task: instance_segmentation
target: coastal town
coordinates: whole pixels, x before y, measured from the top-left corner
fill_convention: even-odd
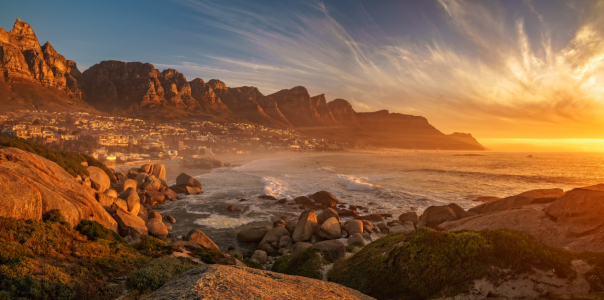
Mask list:
[[[341,142],[306,137],[292,129],[278,129],[243,123],[219,123],[208,121],[157,123],[133,118],[91,114],[86,112],[56,112],[21,110],[0,115],[0,134],[20,138],[57,149],[85,153],[107,164],[134,162],[168,159],[178,156],[185,157],[193,157],[217,155],[241,155],[276,152],[336,151],[359,147],[353,143]]]

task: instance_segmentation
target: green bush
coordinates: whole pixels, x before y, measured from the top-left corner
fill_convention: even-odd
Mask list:
[[[494,283],[503,276],[531,273],[536,269],[545,271],[553,269],[559,277],[567,278],[575,275],[570,263],[576,256],[568,251],[542,244],[534,237],[522,232],[507,230],[449,233],[421,227],[408,235],[391,234],[370,244],[350,258],[336,262],[328,274],[328,279],[379,299],[426,299],[453,296],[467,291],[475,279],[486,278]]]
[[[99,239],[103,239],[120,243],[126,244],[125,240],[115,232],[103,226],[99,223],[95,221],[87,220],[83,220],[74,228],[83,235],[87,237],[91,241],[96,241]]]
[[[226,255],[219,250],[211,249],[201,248],[190,246],[185,246],[186,249],[190,251],[190,255],[199,259],[203,262],[208,264],[235,265],[235,258]]]
[[[28,258],[32,258],[34,257],[30,250],[17,242],[6,242],[0,240],[0,263],[2,264],[17,263],[27,259]]]
[[[248,267],[257,269],[264,270],[261,264],[257,262],[245,259],[240,261],[242,262]]]
[[[70,225],[66,220],[64,216],[62,215],[58,209],[52,209],[43,215],[43,221],[45,222],[54,223],[52,222],[57,223],[67,227],[70,227]]]
[[[291,255],[285,255],[280,257],[279,257],[274,263],[271,269],[271,271],[285,274],[288,270],[289,266],[289,261],[291,257]]]
[[[173,258],[161,258],[152,261],[135,272],[130,279],[129,284],[131,288],[141,291],[152,291],[156,290],[185,271],[195,268],[197,265],[189,260]]]
[[[272,271],[289,275],[294,275],[323,280],[322,270],[323,266],[327,263],[321,254],[313,250],[307,249],[290,261],[291,255],[285,255],[276,260],[271,269]]]

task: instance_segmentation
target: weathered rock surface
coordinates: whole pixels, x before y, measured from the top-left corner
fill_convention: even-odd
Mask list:
[[[341,237],[341,229],[340,222],[335,217],[331,217],[331,218],[325,221],[316,231],[319,236],[326,239],[337,239]]]
[[[336,261],[340,259],[345,257],[346,253],[344,244],[338,240],[328,240],[324,241],[318,242],[312,245],[311,250],[319,251],[325,253],[330,257],[327,258],[332,261]]]
[[[446,221],[453,221],[458,219],[453,209],[447,206],[431,206],[426,209],[423,214],[418,226],[425,226],[432,227],[440,224]]]
[[[336,207],[337,204],[339,204],[339,200],[332,194],[326,191],[320,191],[310,196],[314,201],[327,207]]]
[[[318,226],[317,221],[316,215],[314,210],[305,210],[300,216],[297,223],[292,235],[293,242],[301,242],[309,240],[315,231]]]
[[[354,234],[358,233],[362,234],[364,226],[363,227],[363,222],[359,220],[352,220],[348,222],[348,230],[347,230],[350,236],[354,235]]]
[[[402,223],[406,222],[404,221],[409,221],[416,225],[419,223],[419,217],[417,213],[417,212],[412,211],[414,212],[409,212],[401,214],[399,217],[399,221]]]
[[[237,238],[239,241],[253,243],[257,243],[261,241],[269,230],[271,230],[271,227],[266,226],[268,227],[254,227],[245,229],[241,231],[237,234]]]
[[[162,239],[166,239],[168,234],[168,230],[166,226],[160,219],[154,218],[153,219],[149,219],[146,225],[149,235]]]
[[[133,215],[126,211],[120,208],[119,207],[113,217],[117,222],[119,229],[119,234],[123,237],[128,236],[128,235],[134,238],[149,234],[144,220],[137,216]]]
[[[177,185],[182,185],[191,187],[195,187],[202,188],[202,184],[196,179],[184,173],[182,173],[177,177],[176,182]]]
[[[326,208],[328,209],[324,209],[317,217],[317,220],[318,224],[322,224],[324,222],[328,219],[334,217],[336,218],[339,223],[340,219],[340,218],[338,214],[335,210],[331,208]]]
[[[103,192],[108,189],[110,188],[111,182],[108,176],[101,168],[92,166],[88,166],[87,170],[90,174],[89,178],[94,182],[99,185],[98,192]]]
[[[41,219],[43,214],[53,209],[59,209],[61,213],[72,226],[76,226],[82,219],[97,221],[104,226],[117,232],[117,222],[113,219],[90,193],[62,168],[54,163],[37,155],[14,148],[1,148],[0,153],[0,182],[6,183],[1,185],[0,190],[6,191],[4,199],[0,205],[0,216],[11,217],[20,216],[24,218]],[[18,191],[20,195],[16,195],[14,191]]]
[[[265,251],[270,254],[273,254],[277,252],[279,248],[279,244],[280,240],[283,236],[289,236],[289,233],[285,227],[281,226],[277,226],[268,231],[264,237],[260,242],[259,247],[260,249]]]
[[[356,291],[337,284],[298,276],[293,276],[243,267],[215,265],[205,265],[186,272],[166,284],[161,288],[143,299],[150,300],[197,299],[217,299],[224,300],[247,299],[334,299],[367,300],[374,299]]]
[[[134,215],[138,215],[138,214],[140,210],[140,198],[139,196],[133,188],[128,188],[128,189],[121,193],[118,197],[119,198],[125,200],[128,208],[127,211]]]
[[[200,245],[204,247],[204,248],[211,249],[220,250],[218,246],[208,237],[200,230],[198,229],[193,229],[188,233],[186,237],[183,237],[183,240],[186,241],[192,242]]]

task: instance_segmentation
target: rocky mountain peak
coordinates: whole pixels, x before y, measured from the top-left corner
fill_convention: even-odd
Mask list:
[[[17,19],[10,33],[20,44],[22,49],[29,50],[34,50],[40,49],[40,45],[34,31],[31,26],[27,23],[23,22],[19,19]]]
[[[225,83],[217,79],[213,79],[209,80],[207,84],[208,84],[212,87],[214,91],[218,92],[222,92],[227,90],[228,89]]]

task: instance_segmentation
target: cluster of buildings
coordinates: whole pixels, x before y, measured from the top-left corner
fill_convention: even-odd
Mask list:
[[[322,139],[309,139],[290,129],[278,129],[242,123],[219,123],[207,121],[154,123],[134,118],[94,115],[84,112],[54,112],[21,110],[17,112],[8,113],[0,116],[1,133],[48,145],[60,144],[69,142],[76,143],[85,140],[95,145],[95,149],[85,149],[88,153],[99,159],[109,162],[116,161],[142,161],[160,157],[172,157],[180,154],[194,155],[243,154],[263,152],[333,150],[355,147],[353,144],[339,143]]]

